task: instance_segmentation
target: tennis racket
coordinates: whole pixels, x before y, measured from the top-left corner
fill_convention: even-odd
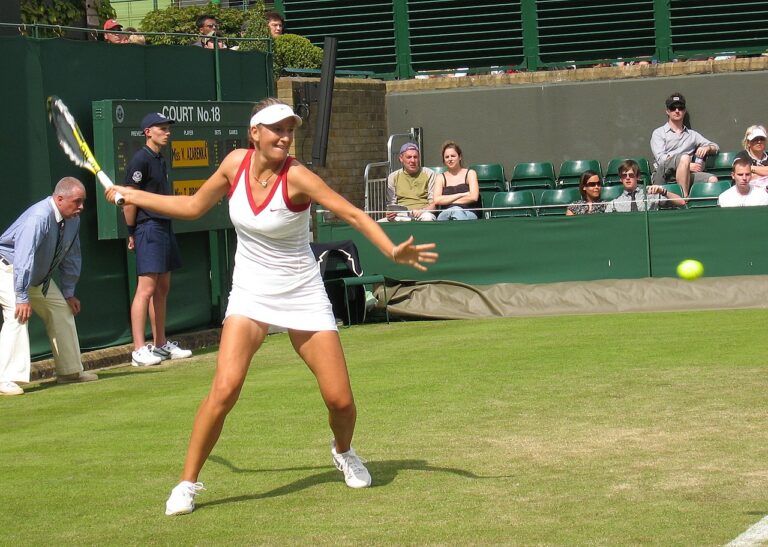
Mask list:
[[[47,100],[47,106],[50,120],[55,130],[58,142],[65,153],[76,165],[93,173],[106,190],[114,184],[107,174],[103,172],[85,140],[74,118],[62,100],[56,96],[50,96]],[[115,203],[121,207],[125,201],[123,196],[117,192],[115,196]]]

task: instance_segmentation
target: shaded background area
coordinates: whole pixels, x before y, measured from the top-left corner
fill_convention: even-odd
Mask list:
[[[108,99],[175,100],[217,100],[217,77],[221,91],[221,100],[254,102],[270,94],[270,63],[263,53],[221,51],[217,67],[212,51],[199,48],[166,46],[148,47],[50,39],[39,40],[20,37],[0,37],[0,68],[5,76],[5,85],[0,86],[0,100],[7,108],[0,124],[6,137],[0,151],[0,163],[5,167],[0,177],[4,192],[0,207],[0,225],[4,229],[28,206],[50,194],[57,181],[64,176],[75,176],[85,183],[88,195],[81,228],[83,269],[76,293],[82,302],[82,312],[77,321],[83,351],[125,342],[130,338],[129,323],[130,292],[135,280],[129,267],[133,257],[126,252],[124,240],[98,240],[96,202],[103,198],[93,176],[72,164],[60,149],[47,119],[45,102],[48,95],[56,94],[64,100],[77,120],[88,142],[93,143],[92,101]],[[217,277],[218,288],[212,285],[212,269],[219,273],[230,263],[234,247],[229,233],[201,231],[178,236],[184,267],[174,273],[169,303],[168,332],[218,324],[230,276]],[[34,317],[30,327],[33,358],[50,353],[41,321]]]

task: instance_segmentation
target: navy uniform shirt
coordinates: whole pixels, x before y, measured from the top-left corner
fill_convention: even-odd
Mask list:
[[[162,154],[155,154],[147,145],[136,152],[127,165],[125,181],[126,186],[133,186],[145,191],[163,195],[172,195],[168,178],[168,171],[166,162]],[[166,220],[170,217],[139,208],[137,208],[136,224],[152,219],[159,219]]]

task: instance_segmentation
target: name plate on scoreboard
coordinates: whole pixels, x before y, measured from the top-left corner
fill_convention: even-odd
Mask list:
[[[185,167],[207,167],[209,163],[208,143],[204,140],[174,140],[171,142],[172,150],[172,168]]]

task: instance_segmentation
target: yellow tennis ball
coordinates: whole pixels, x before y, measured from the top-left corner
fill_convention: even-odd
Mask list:
[[[702,276],[704,272],[703,264],[700,261],[692,259],[685,259],[677,267],[677,274],[680,278],[688,280],[694,280]]]

